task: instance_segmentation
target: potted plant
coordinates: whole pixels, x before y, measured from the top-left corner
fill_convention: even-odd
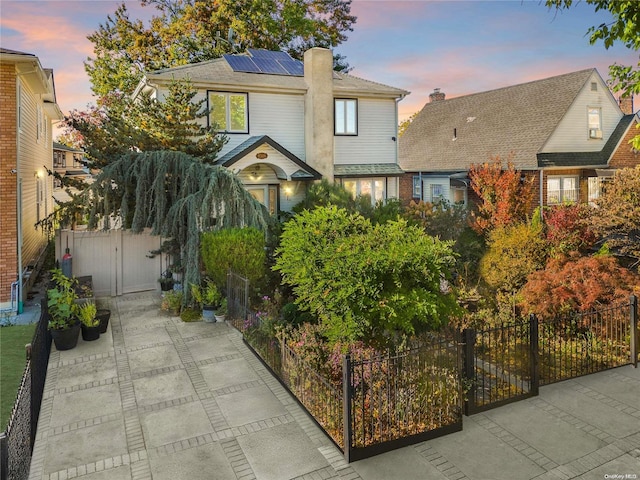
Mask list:
[[[48,327],[50,331],[55,345],[58,350],[66,350],[74,348],[76,346],[80,329],[80,324],[77,317],[78,306],[75,301],[77,297],[75,290],[74,280],[65,276],[59,268],[51,270],[53,287],[47,290],[47,299]]]
[[[97,316],[97,307],[93,301],[88,301],[79,306],[78,313],[81,323],[82,337],[84,341],[90,341],[97,340],[100,336],[100,320]]]
[[[220,303],[216,311],[215,312],[215,318],[216,322],[224,322],[226,318],[227,310],[227,299],[223,297],[220,301]]]
[[[100,322],[100,333],[106,333],[111,313],[109,309],[97,309],[96,317],[97,317]]]
[[[203,286],[192,285],[192,296],[195,302],[202,307],[203,313],[203,317],[205,321],[211,323],[215,322],[215,314],[220,305],[222,298],[215,284],[210,280],[206,280]]]
[[[161,287],[161,291],[169,291],[173,289],[174,283],[172,271],[168,269],[163,272],[158,280]]]

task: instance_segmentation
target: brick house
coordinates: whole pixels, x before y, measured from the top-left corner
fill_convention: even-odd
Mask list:
[[[49,214],[53,207],[52,197],[53,187],[52,178],[46,174],[45,166],[52,169],[52,121],[62,119],[62,114],[56,102],[53,71],[42,67],[38,58],[32,54],[0,48],[0,107],[2,123],[0,136],[0,311],[15,311],[20,309],[24,293],[33,278],[30,273],[39,267],[48,239],[42,231],[35,228],[35,223]]]
[[[489,162],[491,157],[499,156],[505,165],[509,157],[522,174],[534,177],[537,205],[549,205],[570,201],[589,202],[599,195],[601,181],[612,174],[616,168],[637,165],[640,161],[638,152],[632,150],[628,142],[637,132],[638,116],[633,114],[632,100],[625,102],[625,113],[596,69],[588,69],[540,80],[446,100],[443,92],[436,90],[399,140],[399,164],[406,173],[400,180],[400,197],[405,204],[412,200],[435,201],[439,199],[468,203],[473,200],[473,193],[469,186],[468,172],[470,165]]]

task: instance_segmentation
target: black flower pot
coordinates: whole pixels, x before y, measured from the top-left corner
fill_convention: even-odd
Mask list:
[[[81,327],[80,328],[80,323],[76,323],[69,328],[63,329],[52,329],[50,330],[52,338],[54,342],[56,349],[60,351],[67,350],[74,348],[77,344],[78,339]]]
[[[106,333],[111,313],[110,310],[106,309],[98,309],[97,312],[96,316],[100,321],[100,328],[99,332],[102,333]]]
[[[173,290],[174,282],[175,281],[162,281],[164,282],[160,282],[161,287],[161,291],[169,291]]]
[[[100,335],[100,325],[95,326],[93,327],[89,327],[83,324],[81,327],[83,341],[93,341],[99,339]]]

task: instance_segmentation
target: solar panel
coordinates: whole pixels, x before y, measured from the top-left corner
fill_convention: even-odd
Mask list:
[[[274,60],[263,58],[253,58],[254,63],[259,67],[262,73],[286,75],[287,71],[280,63]]]
[[[280,51],[271,51],[263,49],[248,49],[249,54],[255,59],[261,59],[281,61],[286,60],[292,60],[288,53]]]
[[[250,57],[246,56],[225,54],[224,57],[227,62],[231,67],[234,72],[240,72],[261,73],[260,68],[254,63]]]
[[[289,60],[279,62],[289,75],[296,76],[303,76],[304,74],[303,63],[300,61],[291,59]]]

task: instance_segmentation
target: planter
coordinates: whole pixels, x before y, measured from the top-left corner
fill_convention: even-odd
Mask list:
[[[169,291],[173,290],[174,284],[174,282],[172,281],[162,281],[164,282],[160,282],[161,290],[162,291]]]
[[[74,348],[77,344],[78,339],[81,327],[79,322],[66,329],[51,329],[50,332],[55,345],[56,349],[60,351],[67,350]]]
[[[84,341],[93,341],[99,339],[100,335],[100,325],[95,326],[93,327],[89,327],[83,324],[81,326],[82,337]]]
[[[111,313],[109,309],[98,309],[97,312],[96,316],[100,321],[100,333],[106,333]]]
[[[226,315],[217,315],[216,313],[215,317],[215,321],[221,323],[225,321],[226,317]]]
[[[216,320],[215,315],[215,307],[211,306],[203,306],[203,313],[202,313],[204,321],[208,323],[215,323]]]

